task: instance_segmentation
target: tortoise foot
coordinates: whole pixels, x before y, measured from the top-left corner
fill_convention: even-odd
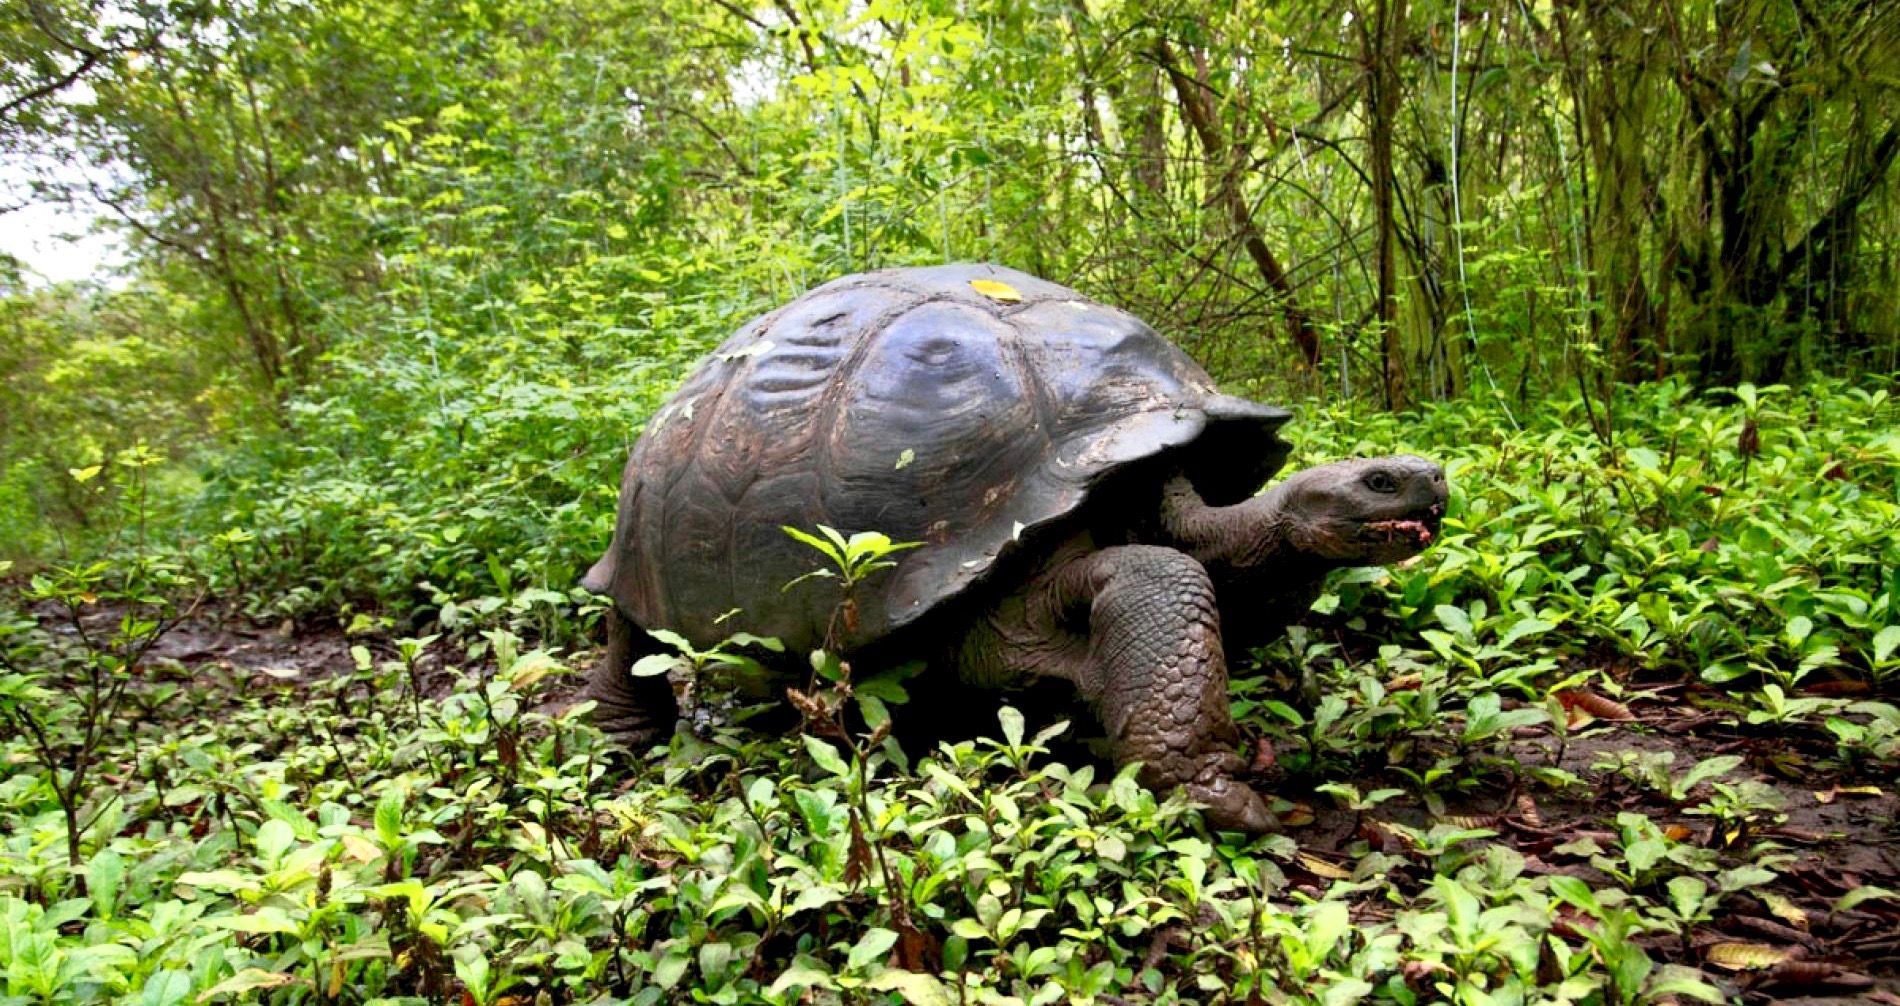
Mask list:
[[[1280,831],[1280,823],[1260,795],[1243,783],[1226,776],[1217,776],[1207,781],[1196,781],[1185,784],[1183,788],[1189,798],[1204,807],[1203,818],[1210,829],[1238,831],[1259,834]]]

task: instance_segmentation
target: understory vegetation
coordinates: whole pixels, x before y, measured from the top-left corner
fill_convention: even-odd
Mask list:
[[[1900,537],[1900,409],[1884,390],[1828,383],[1700,394],[1677,382],[1634,388],[1614,401],[1615,443],[1597,440],[1561,404],[1514,430],[1497,408],[1459,403],[1396,416],[1318,402],[1301,409],[1299,462],[1404,449],[1446,459],[1456,488],[1440,543],[1402,567],[1342,574],[1289,638],[1236,663],[1232,691],[1263,788],[1292,827],[1263,840],[1209,832],[1179,799],[1161,800],[1074,744],[1093,724],[1030,721],[1012,707],[935,746],[908,741],[902,676],[819,661],[801,730],[747,729],[715,657],[699,661],[683,732],[646,758],[617,755],[568,700],[580,651],[545,640],[582,639],[599,602],[580,592],[490,579],[487,593],[441,593],[398,624],[344,613],[327,659],[247,659],[225,645],[277,592],[247,593],[278,541],[226,535],[184,556],[134,548],[115,566],[52,567],[35,575],[5,627],[0,707],[7,729],[0,886],[6,992],[20,1002],[702,1001],[707,1002],[1669,1002],[1793,988],[1865,994],[1891,968],[1900,879],[1873,854],[1897,840],[1891,776],[1900,763]],[[434,562],[440,539],[414,538],[364,566]],[[272,506],[321,512],[321,483],[287,490]],[[115,517],[135,535],[141,497],[134,483]],[[532,520],[521,500],[494,521]],[[135,477],[123,463],[92,478]]]
[[[1900,1005],[1900,221],[1892,183],[1900,153],[1900,5],[1849,0],[1201,2],[897,0],[0,0],[0,238],[32,202],[115,238],[117,263],[59,283],[0,253],[0,1004],[1053,1004],[1655,1004],[1807,997]],[[1235,394],[1294,407],[1295,466],[1405,450],[1445,464],[1454,489],[1443,527],[1417,560],[1336,574],[1305,620],[1265,649],[1226,655],[1252,783],[1287,828],[1263,839],[1209,831],[1197,810],[1110,767],[1089,713],[1010,693],[955,717],[925,705],[911,666],[853,666],[746,636],[640,665],[670,673],[687,715],[666,746],[629,755],[590,726],[578,681],[598,657],[603,601],[576,586],[611,537],[619,466],[688,367],[748,319],[848,272],[984,260],[1040,275],[1149,321]],[[789,665],[799,723],[734,687],[757,660]],[[876,587],[881,528],[841,528],[862,546],[841,571]]]

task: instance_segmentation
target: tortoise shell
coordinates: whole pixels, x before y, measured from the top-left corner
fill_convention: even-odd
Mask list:
[[[1218,393],[1206,371],[1141,321],[1065,288],[1001,266],[963,264],[886,270],[837,279],[745,325],[699,365],[649,421],[624,470],[613,544],[582,581],[642,627],[673,629],[703,647],[740,629],[777,637],[794,650],[820,645],[840,601],[837,581],[813,577],[785,590],[786,583],[828,563],[818,552],[786,535],[781,526],[881,532],[896,540],[922,542],[860,586],[843,644],[847,650],[876,641],[983,583],[1000,558],[1085,508],[1117,504],[1090,496],[1110,474],[1167,453],[1211,504],[1235,503],[1254,493],[1284,462],[1289,446],[1276,435],[1289,412]]]

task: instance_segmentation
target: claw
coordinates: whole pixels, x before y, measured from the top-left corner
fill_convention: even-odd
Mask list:
[[[1230,778],[1220,777],[1210,781],[1188,783],[1183,787],[1189,798],[1204,806],[1203,817],[1209,827],[1218,830],[1232,830],[1258,834],[1280,831],[1279,822],[1258,794],[1249,787]]]

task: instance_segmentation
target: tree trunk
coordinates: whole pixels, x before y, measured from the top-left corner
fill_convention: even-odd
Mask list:
[[[1224,204],[1246,251],[1265,283],[1275,292],[1289,334],[1307,368],[1315,367],[1319,359],[1318,338],[1308,316],[1299,305],[1295,290],[1255,224],[1239,184],[1247,153],[1238,145],[1230,147],[1224,136],[1210,97],[1199,82],[1182,71],[1166,38],[1158,38],[1154,49],[1157,60],[1169,78],[1185,118],[1195,134],[1210,165],[1224,165],[1213,196]]]
[[[1639,360],[1655,357],[1658,351],[1657,311],[1644,275],[1643,238],[1650,215],[1653,185],[1644,157],[1651,111],[1655,104],[1650,67],[1654,35],[1646,25],[1633,22],[1627,10],[1595,0],[1580,5],[1593,48],[1596,72],[1591,75],[1586,62],[1575,78],[1588,92],[1579,96],[1591,162],[1596,176],[1590,246],[1593,283],[1603,319],[1612,330],[1608,354],[1611,371],[1621,382],[1640,379]]]
[[[1374,314],[1379,334],[1382,386],[1387,409],[1400,409],[1410,403],[1403,346],[1399,331],[1394,202],[1393,125],[1397,113],[1400,90],[1396,57],[1400,50],[1405,0],[1376,0],[1370,18],[1360,17],[1360,32],[1366,83],[1365,105],[1369,128],[1369,164],[1374,215],[1377,298]]]

